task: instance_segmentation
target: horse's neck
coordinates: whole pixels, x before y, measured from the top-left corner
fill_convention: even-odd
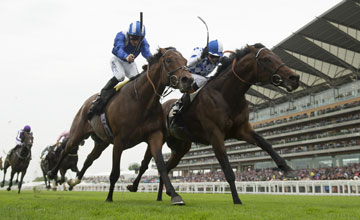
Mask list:
[[[216,90],[220,91],[222,95],[224,100],[233,108],[236,106],[239,106],[239,101],[245,99],[245,93],[250,89],[251,85],[243,82],[235,76],[230,67],[222,74],[215,79],[212,87],[215,87]],[[246,74],[250,74],[250,72],[245,69],[242,69],[241,72],[239,70],[238,74],[245,79]]]
[[[146,108],[150,108],[151,104],[159,103],[160,96],[163,92],[166,86],[161,74],[161,66],[155,68],[151,71],[149,73],[150,81],[148,78],[146,74],[147,73],[142,74],[142,75],[138,80],[136,87],[138,91],[137,97],[145,104]],[[155,92],[153,86],[151,85],[151,81],[155,87]]]
[[[20,156],[25,157],[29,154],[29,150],[27,146],[23,146],[20,151]]]

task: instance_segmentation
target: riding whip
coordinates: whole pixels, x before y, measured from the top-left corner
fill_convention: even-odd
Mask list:
[[[199,16],[197,16],[198,18],[199,19],[203,22],[206,27],[207,31],[207,40],[206,47],[208,47],[209,39],[209,32],[208,27],[205,21]]]
[[[140,12],[140,34],[142,34],[143,22],[143,12]],[[135,55],[140,48],[140,47],[142,43],[143,38],[142,40],[141,38],[141,40],[137,45],[135,49],[134,54]]]

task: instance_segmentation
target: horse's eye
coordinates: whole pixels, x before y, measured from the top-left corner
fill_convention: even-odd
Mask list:
[[[167,63],[171,63],[172,62],[171,58],[167,58],[166,61]]]

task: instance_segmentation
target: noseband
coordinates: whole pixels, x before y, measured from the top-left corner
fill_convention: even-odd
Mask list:
[[[179,79],[178,78],[175,74],[178,70],[187,71],[188,69],[189,68],[185,66],[181,66],[177,68],[174,70],[170,71],[167,67],[164,61],[164,58],[167,52],[172,51],[177,51],[174,49],[169,49],[165,51],[165,53],[161,56],[162,62],[162,68],[164,68],[167,73],[170,86],[171,87],[175,88],[179,83]],[[159,96],[160,97],[162,97],[156,90],[155,86],[151,79],[149,75],[149,64],[147,67],[147,74],[146,72],[147,78],[152,86],[155,94]],[[172,82],[174,81],[175,83]]]
[[[286,65],[285,63],[281,63],[275,70],[271,72],[270,78],[271,80],[271,84],[278,86],[283,82],[283,80],[280,75],[277,74],[277,73],[280,69],[282,67]],[[235,65],[237,60],[234,58],[232,65],[232,71],[237,78],[241,81],[247,84],[252,85],[262,85],[262,83],[261,82],[257,83],[251,83],[244,80],[235,72]],[[268,48],[263,47],[258,50],[254,57],[257,63],[257,65],[262,66],[263,66],[264,69],[267,69],[265,65],[259,60],[259,56],[262,50],[266,49]],[[257,74],[258,76],[258,72],[257,70]],[[229,52],[228,50],[227,52]]]

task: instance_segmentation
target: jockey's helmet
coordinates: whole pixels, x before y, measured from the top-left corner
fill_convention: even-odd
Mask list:
[[[127,33],[129,35],[133,35],[143,37],[145,37],[145,27],[146,26],[142,25],[142,29],[140,31],[140,23],[141,22],[138,21],[134,22],[129,25],[129,29]]]
[[[23,130],[27,132],[30,132],[31,131],[31,127],[29,125],[25,125],[27,126],[24,126]]]
[[[209,53],[211,55],[216,56],[220,56],[220,58],[223,54],[223,47],[221,42],[217,40],[212,40],[214,41],[210,41],[208,45]]]

